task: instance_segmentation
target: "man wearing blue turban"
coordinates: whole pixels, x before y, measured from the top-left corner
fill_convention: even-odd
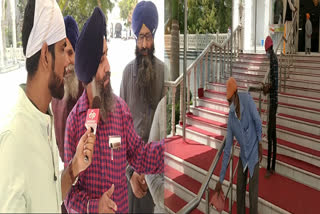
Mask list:
[[[70,162],[77,146],[77,140],[86,129],[85,124],[87,111],[93,108],[93,97],[100,97],[101,102],[99,115],[100,119],[97,125],[96,136],[95,149],[92,165],[86,172],[79,175],[78,181],[71,189],[65,201],[66,206],[69,212],[90,213],[128,213],[129,210],[128,203],[126,168],[127,161],[138,173],[149,174],[163,173],[164,167],[164,141],[156,142],[145,144],[135,131],[131,114],[127,104],[120,98],[113,93],[110,80],[110,67],[107,55],[108,49],[106,34],[106,25],[105,16],[100,8],[96,7],[84,26],[76,44],[75,69],[77,76],[84,84],[85,90],[68,116],[65,133],[65,163]],[[117,143],[115,148],[113,143]]]
[[[120,97],[125,100],[129,107],[133,117],[134,127],[136,131],[142,138],[144,142],[148,142],[151,127],[157,105],[164,95],[164,63],[154,56],[154,39],[158,24],[158,14],[156,6],[151,1],[141,1],[136,6],[132,15],[132,29],[136,38],[136,51],[135,49],[136,58],[129,63],[124,70],[120,90]],[[129,213],[153,213],[154,209],[154,203],[150,191],[148,188],[146,180],[149,175],[140,174],[135,171],[134,168],[129,165],[128,164],[126,173],[128,181]]]

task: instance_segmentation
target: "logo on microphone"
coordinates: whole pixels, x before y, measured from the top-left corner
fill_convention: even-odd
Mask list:
[[[96,114],[92,109],[89,115],[89,118],[93,120],[96,116]]]

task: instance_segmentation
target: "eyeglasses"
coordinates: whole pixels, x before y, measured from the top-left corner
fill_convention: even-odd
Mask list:
[[[140,42],[140,43],[144,41],[144,37],[146,40],[147,41],[151,41],[152,37],[152,34],[151,33],[148,33],[144,34],[139,34],[138,38],[138,42]]]

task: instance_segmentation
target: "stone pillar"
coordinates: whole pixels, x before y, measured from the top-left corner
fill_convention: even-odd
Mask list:
[[[12,24],[12,37],[13,45],[12,50],[14,54],[13,55],[14,59],[13,60],[15,64],[17,62],[16,51],[17,44],[16,39],[16,22],[15,5],[15,0],[9,0],[10,2],[10,8]]]
[[[3,67],[4,67],[4,55],[3,51],[4,51],[3,45],[2,32],[2,27],[1,29],[2,23],[2,4],[4,0],[0,0],[0,68]]]

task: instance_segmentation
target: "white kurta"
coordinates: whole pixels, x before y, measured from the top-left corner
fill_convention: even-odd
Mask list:
[[[305,48],[311,49],[311,42],[312,28],[312,24],[310,20],[309,19],[306,21],[305,28]]]
[[[10,103],[4,107],[1,107],[0,122],[0,169],[2,173],[0,177],[0,213],[18,212],[31,213],[35,212],[46,213],[50,212],[61,213],[61,182],[59,174],[59,163],[58,150],[56,145],[53,124],[53,117],[39,111],[30,101],[23,90],[20,86],[16,91],[9,91],[14,95],[10,97]],[[53,179],[55,174],[57,179]]]

